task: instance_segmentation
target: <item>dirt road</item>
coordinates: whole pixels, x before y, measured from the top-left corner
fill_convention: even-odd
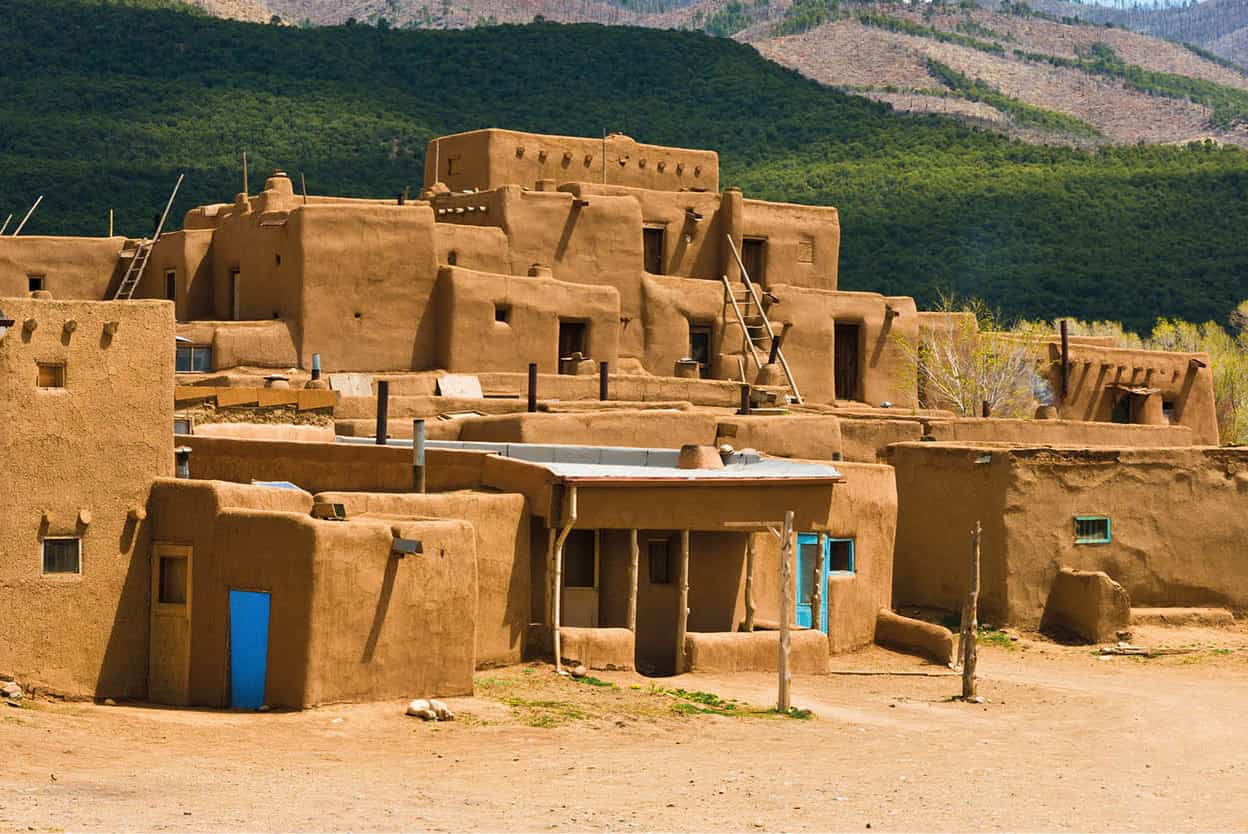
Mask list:
[[[556,677],[546,665],[480,672],[476,698],[452,700],[460,720],[435,725],[404,717],[401,702],[333,707],[302,712],[255,714],[47,702],[0,712],[0,830],[605,830],[1175,830],[1244,829],[1248,824],[1248,737],[1248,628],[1232,630],[1154,629],[1136,642],[1201,647],[1190,654],[1154,659],[1098,659],[1090,651],[1030,639],[981,648],[981,691],[991,703],[972,705],[946,700],[960,688],[955,677],[833,675],[795,679],[794,701],[815,714],[809,721],[745,712],[774,698],[773,675],[691,676],[654,681],[629,674],[601,674],[605,687]],[[874,649],[835,660],[841,670],[942,672],[910,658]],[[739,701],[732,705],[703,695],[671,694],[676,687]]]

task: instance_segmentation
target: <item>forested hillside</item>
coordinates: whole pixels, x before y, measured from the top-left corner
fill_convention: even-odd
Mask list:
[[[420,185],[424,145],[433,135],[487,126],[587,135],[618,129],[647,142],[719,149],[726,183],[740,182],[751,196],[838,205],[843,222],[842,287],[911,294],[930,302],[940,289],[984,297],[1013,315],[1118,319],[1144,330],[1158,314],[1194,319],[1221,318],[1248,294],[1248,153],[1216,146],[1107,148],[1095,151],[1026,145],[943,118],[897,115],[881,104],[828,89],[761,58],[751,47],[700,33],[542,24],[447,32],[383,30],[362,26],[311,29],[245,24],[90,0],[9,0],[0,27],[5,94],[0,100],[0,217],[48,194],[26,233],[104,233],[109,207],[117,208],[120,231],[144,234],[178,172],[188,174],[178,213],[197,203],[231,199],[241,186],[239,151],[247,147],[254,190],[272,166],[305,173],[312,192],[386,196]]]

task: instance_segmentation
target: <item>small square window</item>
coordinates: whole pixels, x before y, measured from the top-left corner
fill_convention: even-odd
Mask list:
[[[44,275],[28,275],[28,291],[32,292],[45,290],[46,279]]]
[[[670,556],[670,539],[653,539],[648,542],[649,580],[651,584],[668,584],[672,583]]]
[[[166,604],[185,605],[187,600],[188,570],[188,559],[184,556],[160,556],[159,561],[159,603]]]
[[[191,420],[184,418],[175,418],[173,422],[173,430],[174,434],[188,435],[191,434]]]
[[[42,568],[44,574],[81,574],[81,540],[77,538],[47,538],[42,541]]]
[[[1099,544],[1111,542],[1111,523],[1109,517],[1093,516],[1081,516],[1075,518],[1075,530],[1076,544]]]
[[[510,324],[512,309],[510,305],[498,304],[494,304],[494,319],[496,323]]]
[[[833,573],[838,573],[842,574],[855,572],[855,543],[853,539],[828,539],[828,572]]]
[[[191,345],[179,344],[176,349],[176,363],[175,370],[179,373],[209,373],[212,369],[212,347],[205,345]]]
[[[65,363],[38,362],[37,386],[41,388],[65,388]]]

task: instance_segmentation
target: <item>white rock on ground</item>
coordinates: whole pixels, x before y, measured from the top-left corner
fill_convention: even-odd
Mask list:
[[[429,702],[431,708],[439,721],[449,721],[454,720],[454,714],[444,702],[434,699]]]
[[[19,701],[23,698],[24,694],[21,687],[15,682],[10,681],[0,686],[0,696],[15,702]]]

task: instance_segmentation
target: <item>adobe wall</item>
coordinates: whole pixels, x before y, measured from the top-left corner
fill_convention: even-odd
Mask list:
[[[436,260],[439,265],[458,266],[477,271],[495,273],[508,273],[510,269],[510,259],[507,247],[507,237],[500,228],[468,225],[456,223],[436,223],[435,228]]]
[[[871,418],[858,415],[841,415],[839,420],[843,455],[845,460],[870,463],[887,461],[889,457],[889,447],[894,443],[918,441],[924,434],[922,423],[917,416],[913,419],[883,418]]]
[[[825,481],[801,484],[754,481],[734,484],[711,483],[707,480],[673,484],[655,484],[620,482],[600,486],[584,482],[578,485],[578,528],[693,530],[707,532],[723,532],[725,523],[734,522],[782,519],[786,510],[795,512],[795,524],[814,530],[827,518],[833,494],[833,486]]]
[[[519,663],[522,658],[524,636],[530,619],[530,524],[524,496],[516,494],[494,494],[478,492],[461,492],[399,495],[391,494],[333,492],[316,495],[316,501],[343,503],[349,517],[357,515],[427,517],[464,520],[471,524],[475,537],[478,584],[476,617],[475,662],[477,666]]]
[[[840,236],[839,213],[835,207],[801,205],[744,199],[741,231],[745,238],[762,238],[766,240],[764,282],[767,286],[786,285],[833,292],[837,290]]]
[[[1194,441],[1190,427],[1179,425],[1146,425],[1088,422],[1068,420],[1000,419],[966,418],[949,420],[935,420],[926,422],[928,433],[938,442],[994,443],[1021,445],[1036,444],[1147,447],[1171,447],[1192,445]]]
[[[1010,621],[1030,625],[1038,622],[1050,587],[1059,567],[1105,572],[1128,590],[1133,606],[1212,606],[1248,610],[1248,561],[1244,556],[1248,533],[1248,453],[1241,449],[1193,448],[1180,449],[1057,450],[1011,449],[1002,464],[1010,473],[1005,495],[1006,551],[1009,567],[1008,601]],[[1075,544],[1074,519],[1078,515],[1109,516],[1112,542],[1105,544]]]
[[[299,361],[296,345],[296,332],[290,321],[284,320],[267,321],[197,321],[180,323],[177,328],[177,335],[190,340],[193,344],[211,346],[213,370],[235,368],[242,366],[283,369],[298,367]]]
[[[210,229],[171,231],[163,234],[153,249],[139,285],[135,289],[134,298],[167,299],[167,278],[171,273],[174,280],[174,295],[176,318],[180,321],[215,318],[215,303],[210,250],[213,242],[213,234]]]
[[[303,707],[333,702],[373,700],[421,695],[457,695],[471,692],[477,584],[475,542],[469,523],[449,520],[395,520],[319,521],[306,514],[311,502],[306,492],[187,481],[162,481],[153,492],[152,516],[160,541],[190,545],[192,552],[189,704],[225,707],[229,703],[228,594],[230,588],[269,592],[271,605],[265,702],[272,706]],[[390,555],[396,528],[400,536],[421,539],[425,553],[397,560]]]
[[[714,151],[684,149],[642,144],[618,132],[601,139],[527,133],[493,128],[434,138],[426,148],[424,186],[428,188],[440,181],[454,191],[489,189],[512,183],[532,188],[543,178],[559,183],[583,181],[670,191],[695,190],[719,191],[718,156]]]
[[[1061,399],[1061,375],[1060,346],[1049,343],[1049,379],[1057,398],[1059,416],[1073,420],[1110,422],[1118,392],[1108,386],[1117,385],[1159,389],[1153,396],[1162,399],[1163,407],[1155,410],[1150,421],[1167,426],[1171,421],[1191,429],[1196,443],[1215,446],[1219,441],[1212,377],[1208,355],[1125,349],[1078,344],[1070,345],[1070,375],[1066,397]],[[1167,406],[1173,409],[1172,418],[1164,414]],[[1132,422],[1143,422],[1138,415],[1132,415]]]
[[[972,531],[977,521],[982,524],[981,559],[980,621],[1000,625],[1008,622],[1006,583],[1014,564],[1007,562],[1009,510],[1006,497],[1010,484],[1008,449],[927,443],[902,443],[892,447],[891,461],[895,472],[898,506],[898,521],[893,569],[893,602],[897,607],[914,606],[960,611],[968,586]]]
[[[716,415],[706,413],[645,410],[591,413],[498,415],[464,420],[460,439],[468,441],[565,444],[574,445],[676,448],[686,444],[708,445],[714,441],[718,419]]]
[[[145,691],[147,667],[148,524],[129,515],[144,508],[152,480],[172,473],[173,365],[173,306],[163,302],[125,303],[2,298],[0,310],[18,323],[0,341],[0,436],[5,453],[0,486],[0,635],[0,669],[31,685],[75,697],[140,696]],[[81,574],[43,574],[41,540],[61,536],[81,536]],[[65,363],[65,388],[36,387],[39,361]],[[117,322],[115,334],[105,332],[106,322]],[[37,324],[33,332],[22,328],[27,319]],[[64,325],[71,320],[77,324],[71,334]]]
[[[723,326],[724,290],[721,282],[698,279],[644,274],[641,281],[642,299],[642,325],[644,329],[644,350],[642,356],[644,367],[653,374],[671,377],[675,375],[677,361],[690,357],[690,326],[702,326],[711,328],[712,373],[719,377],[740,379],[736,352],[741,347],[740,328]]]
[[[569,283],[541,277],[492,274],[445,266],[440,271],[438,301],[437,366],[451,372],[525,371],[530,363],[538,363],[539,372],[558,373],[560,320],[573,320],[586,322],[586,359],[617,364],[620,306],[619,294],[612,288]],[[507,321],[497,321],[499,309],[505,310]]]
[[[795,523],[798,532],[813,532],[825,527],[831,538],[854,538],[855,572],[851,575],[831,574],[823,598],[828,608],[828,650],[833,653],[851,651],[868,644],[874,639],[876,618],[880,608],[890,608],[893,596],[894,546],[898,536],[898,494],[893,467],[881,464],[837,462],[836,466],[847,480],[834,488],[829,513],[815,525],[798,519]],[[779,543],[771,533],[755,534],[756,559],[755,582],[756,620],[775,622],[779,620]],[[794,570],[792,593],[796,594],[796,578]]]
[[[44,288],[56,299],[104,300],[109,289],[115,287],[128,264],[120,261],[119,255],[128,239],[123,236],[94,238],[58,236],[14,236],[10,233],[0,237],[0,297],[27,297],[29,292],[28,276],[44,275]]]

